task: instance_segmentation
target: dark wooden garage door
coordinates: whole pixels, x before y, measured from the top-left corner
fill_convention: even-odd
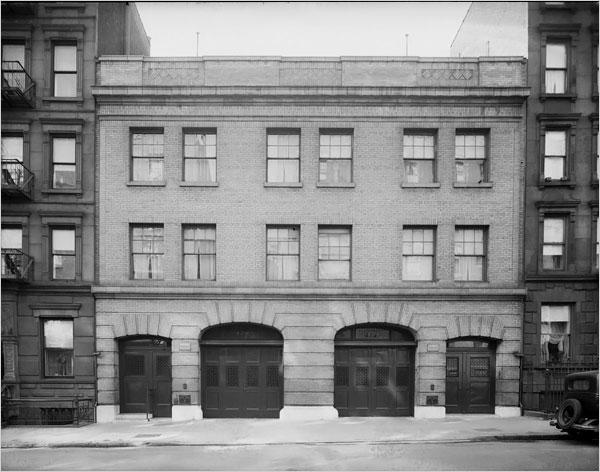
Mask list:
[[[335,354],[334,405],[338,410],[340,416],[409,416],[413,414],[414,365],[414,342],[410,333],[380,325],[359,325],[339,332],[336,337]]]
[[[156,417],[171,417],[171,356],[170,341],[162,338],[138,338],[121,341],[120,346],[120,413],[148,413]]]
[[[478,340],[461,339],[448,342],[446,358],[446,413],[493,413],[495,404],[494,400],[495,372],[495,352],[494,345],[488,341]]]
[[[227,325],[215,328],[202,337],[202,406],[204,417],[208,418],[227,417],[251,417],[278,418],[283,402],[282,338],[278,332],[269,328],[249,325]]]

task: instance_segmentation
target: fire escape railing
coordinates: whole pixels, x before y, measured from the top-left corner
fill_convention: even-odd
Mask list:
[[[3,248],[1,250],[1,275],[2,279],[7,279],[25,281],[29,281],[30,272],[33,262],[33,258],[19,249]]]
[[[2,159],[1,163],[2,175],[1,185],[3,190],[17,190],[30,198],[31,196],[34,178],[34,174],[20,161],[16,159]]]
[[[19,61],[2,61],[1,72],[2,70],[2,84],[3,98],[7,97],[8,101],[14,99],[4,93],[7,92],[15,92],[11,95],[16,95],[27,102],[31,106],[33,105],[33,101],[35,94],[35,83],[23,66]]]

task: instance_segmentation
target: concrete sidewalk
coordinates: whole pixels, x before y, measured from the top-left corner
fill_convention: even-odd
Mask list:
[[[491,415],[449,415],[442,419],[386,418],[373,417],[365,418],[341,418],[333,420],[305,421],[283,421],[275,419],[209,419],[180,422],[162,419],[95,424],[78,427],[4,427],[1,432],[1,443],[3,448],[65,447],[110,447],[204,445],[216,446],[280,444],[375,443],[462,442],[503,440],[507,441],[553,439],[568,437],[550,425],[548,420],[534,417],[501,418]]]

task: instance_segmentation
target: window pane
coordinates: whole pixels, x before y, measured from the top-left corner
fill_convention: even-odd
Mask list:
[[[457,182],[462,183],[479,183],[484,181],[484,162],[477,160],[462,160],[460,161],[456,161],[456,178]]]
[[[560,243],[564,242],[564,219],[560,218],[545,218],[544,221],[544,243]]]
[[[77,75],[73,73],[57,73],[54,77],[54,96],[59,97],[77,97]]]
[[[24,68],[25,64],[25,46],[22,44],[3,44],[2,47],[2,61],[18,61]]]
[[[570,306],[568,305],[542,305],[541,310],[541,320],[546,323],[551,322],[569,322]]]
[[[1,228],[1,247],[4,249],[22,249],[22,228]]]
[[[545,135],[545,156],[566,156],[566,131],[547,131]]]
[[[53,170],[53,188],[59,189],[68,188],[76,188],[76,174],[74,165],[54,165]]]
[[[53,255],[53,279],[63,279],[70,280],[75,279],[75,255]]]
[[[565,175],[564,169],[565,159],[560,157],[546,157],[544,160],[544,177],[556,180],[563,178]]]
[[[483,257],[463,256],[455,257],[455,280],[468,281],[479,281],[483,280]]]
[[[54,47],[54,71],[72,72],[76,71],[76,46],[68,46],[70,45],[60,46],[58,45]]]
[[[213,255],[198,255],[199,263],[199,278],[202,280],[216,280],[216,257]]]
[[[429,256],[403,256],[403,269],[402,276],[403,280],[433,280],[433,257]]]
[[[216,159],[185,159],[185,181],[192,182],[216,182]]]
[[[184,278],[188,280],[197,279],[198,277],[198,259],[196,255],[184,255]]]
[[[53,138],[52,144],[53,158],[53,163],[75,163],[75,138]]]
[[[268,182],[283,183],[299,182],[299,160],[277,159],[268,159],[268,169],[267,178]]]
[[[433,161],[416,161],[407,160],[405,163],[405,181],[409,183],[431,183],[434,181],[433,176]]]
[[[11,159],[12,160],[17,160],[21,162],[23,161],[23,137],[19,136],[2,136],[1,156],[3,160]]]
[[[566,68],[567,63],[566,44],[547,44],[546,49],[546,68]]]
[[[66,229],[53,229],[52,232],[52,248],[55,253],[59,251],[74,252],[75,250],[75,234],[74,230]]]
[[[351,183],[351,160],[331,160],[321,161],[320,176],[320,182],[337,183]]]
[[[546,93],[551,94],[561,94],[566,92],[566,72],[562,70],[554,71],[556,70],[547,70],[545,74],[545,85]]]
[[[53,349],[45,349],[45,376],[49,377],[68,376],[73,376],[73,350]]]
[[[350,265],[349,261],[319,261],[319,279],[338,279],[349,280],[350,276]]]
[[[46,348],[50,348],[73,349],[73,321],[69,320],[46,320],[44,323],[44,343]]]

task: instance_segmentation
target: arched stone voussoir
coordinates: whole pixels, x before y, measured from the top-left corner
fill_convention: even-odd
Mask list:
[[[476,315],[455,315],[453,323],[449,323],[447,328],[448,334],[448,339],[467,337],[481,337],[501,340],[503,335],[504,327],[503,322],[495,316],[491,324],[488,316]]]

